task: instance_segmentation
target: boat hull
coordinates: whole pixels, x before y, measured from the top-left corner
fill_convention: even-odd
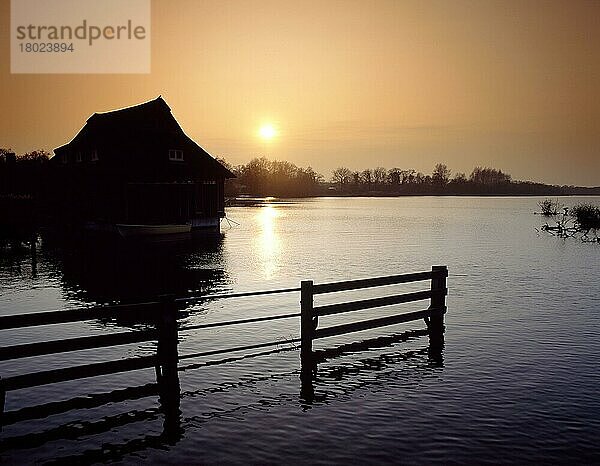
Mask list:
[[[117,230],[120,235],[125,238],[144,236],[142,237],[173,235],[178,235],[190,233],[191,229],[191,224],[175,224],[153,225],[118,224],[116,224]]]

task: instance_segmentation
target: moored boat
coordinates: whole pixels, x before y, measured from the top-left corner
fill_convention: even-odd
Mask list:
[[[153,236],[168,235],[189,233],[191,230],[191,224],[163,224],[159,225],[141,224],[117,224],[116,226],[119,233],[122,237],[145,236]]]

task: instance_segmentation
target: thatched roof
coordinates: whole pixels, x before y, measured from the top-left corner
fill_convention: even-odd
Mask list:
[[[84,150],[98,150],[103,163],[121,167],[126,166],[132,170],[149,165],[159,166],[168,161],[168,149],[184,150],[184,167],[191,172],[209,174],[229,178],[236,177],[231,172],[194,141],[185,134],[172,114],[170,108],[160,95],[158,98],[141,104],[103,113],[96,113],[88,118],[85,125],[70,142],[55,149],[54,153],[59,156],[65,153],[72,154]]]

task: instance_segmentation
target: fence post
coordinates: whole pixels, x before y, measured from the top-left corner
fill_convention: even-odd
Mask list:
[[[157,381],[159,385],[159,399],[165,418],[163,425],[165,435],[169,438],[177,439],[180,434],[180,387],[178,375],[178,343],[177,310],[175,299],[175,295],[163,295],[159,297],[162,304],[158,318],[158,328],[159,332],[157,354]]]
[[[306,281],[301,281],[301,359],[302,369],[305,370],[312,368],[313,356],[312,351],[313,329],[313,280],[308,280]]]
[[[157,363],[160,367],[160,372],[159,376],[163,377],[174,374],[177,375],[178,355],[177,347],[178,343],[177,316],[177,312],[174,295],[160,295],[161,307],[158,319],[158,334]]]
[[[433,309],[439,309],[441,312],[437,312],[430,316],[429,323],[430,334],[438,337],[443,336],[444,330],[444,314],[446,311],[446,305],[445,301],[446,293],[446,278],[448,274],[447,267],[445,266],[432,266],[432,272],[434,275],[431,281],[431,288],[432,294],[430,308]]]

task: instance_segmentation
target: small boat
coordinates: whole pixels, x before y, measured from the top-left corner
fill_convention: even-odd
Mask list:
[[[137,236],[156,236],[191,233],[191,224],[187,224],[162,224],[158,225],[142,224],[117,224],[116,226],[120,235],[125,238]]]

